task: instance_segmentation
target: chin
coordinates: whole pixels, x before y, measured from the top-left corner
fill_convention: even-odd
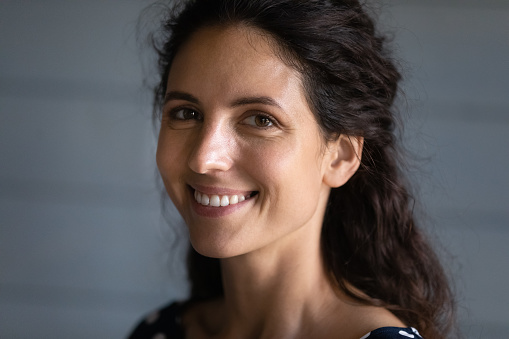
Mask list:
[[[202,255],[206,257],[221,259],[230,257],[235,256],[234,252],[228,244],[220,241],[215,241],[210,237],[199,237],[199,239],[191,235],[190,238],[191,245],[195,251]]]

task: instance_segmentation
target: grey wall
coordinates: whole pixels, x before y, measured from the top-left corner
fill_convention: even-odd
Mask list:
[[[182,268],[171,259],[173,234],[160,215],[159,198],[154,165],[155,138],[151,124],[148,96],[142,87],[142,74],[135,40],[136,20],[145,1],[7,1],[0,2],[0,338],[122,338],[141,314],[185,292]],[[384,8],[384,27],[396,31],[395,47],[404,61],[406,103],[403,109],[409,116],[407,140],[428,161],[420,162],[424,201],[429,213],[430,228],[451,255],[443,257],[457,281],[462,324],[467,338],[502,338],[509,334],[509,251],[505,245],[509,240],[509,144],[509,3],[505,1],[394,1]]]
[[[456,277],[462,325],[467,338],[507,338],[509,331],[509,294],[506,290],[509,285],[509,183],[509,47],[509,2],[505,1],[395,1],[387,22],[400,28],[396,37],[403,59],[408,61],[406,90],[410,97],[408,105],[412,119],[408,139],[425,155],[431,156],[430,161],[424,166],[423,191],[432,221],[432,230],[439,236],[442,244],[453,257],[446,260]]]

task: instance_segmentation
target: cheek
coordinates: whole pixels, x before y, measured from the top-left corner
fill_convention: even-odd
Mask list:
[[[290,186],[299,186],[299,184],[306,184],[311,181],[315,183],[318,176],[320,176],[320,167],[319,145],[306,138],[295,138],[288,140],[277,140],[258,148],[254,148],[254,154],[250,157],[256,158],[259,165],[265,169],[265,172],[271,172],[271,177],[278,178],[277,182],[293,181],[296,177],[301,179]]]
[[[160,136],[158,143],[156,154],[156,160],[157,166],[162,177],[164,178],[171,174],[171,164],[174,163],[174,153],[169,145],[168,141],[161,137]]]
[[[156,162],[161,175],[172,175],[178,166],[186,162],[185,157],[186,152],[183,146],[185,143],[182,135],[173,131],[169,131],[163,128],[162,128],[159,136],[156,154]]]
[[[295,153],[295,150],[292,145],[284,140],[277,139],[267,142],[255,143],[243,148],[239,155],[243,160],[243,167],[249,170],[251,176],[255,177],[260,184],[270,190],[283,184],[292,169],[297,165],[296,161],[298,157]]]
[[[156,154],[156,163],[166,189],[171,199],[175,202],[175,191],[174,187],[180,180],[178,179],[181,174],[180,166],[186,162],[181,157],[183,150],[178,148],[178,143],[165,134],[161,134],[158,143]]]
[[[250,161],[251,165],[250,170],[253,176],[255,176],[265,191],[267,203],[270,210],[275,211],[283,211],[290,214],[300,212],[299,210],[304,205],[313,207],[318,199],[322,185],[322,177],[317,149],[314,145],[303,143],[289,143],[281,142],[258,149],[254,149],[247,157]]]

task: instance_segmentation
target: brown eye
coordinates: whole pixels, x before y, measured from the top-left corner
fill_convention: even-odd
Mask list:
[[[199,120],[200,118],[200,114],[196,111],[191,109],[185,108],[178,108],[180,109],[173,110],[170,114],[171,118],[175,119],[176,120]]]
[[[253,126],[259,128],[268,128],[273,126],[274,125],[273,120],[269,117],[265,115],[257,114],[259,115],[254,115],[250,116],[243,121],[245,124]]]
[[[260,115],[255,117],[255,122],[258,127],[268,127],[272,125],[272,123],[270,119],[264,116],[260,116]]]

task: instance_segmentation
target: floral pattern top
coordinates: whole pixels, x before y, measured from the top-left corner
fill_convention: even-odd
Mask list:
[[[184,332],[180,324],[180,317],[185,307],[185,303],[175,302],[163,308],[150,314],[140,322],[127,339],[184,339]],[[360,339],[423,339],[416,329],[412,327],[405,328],[393,327],[381,327],[361,337]]]

